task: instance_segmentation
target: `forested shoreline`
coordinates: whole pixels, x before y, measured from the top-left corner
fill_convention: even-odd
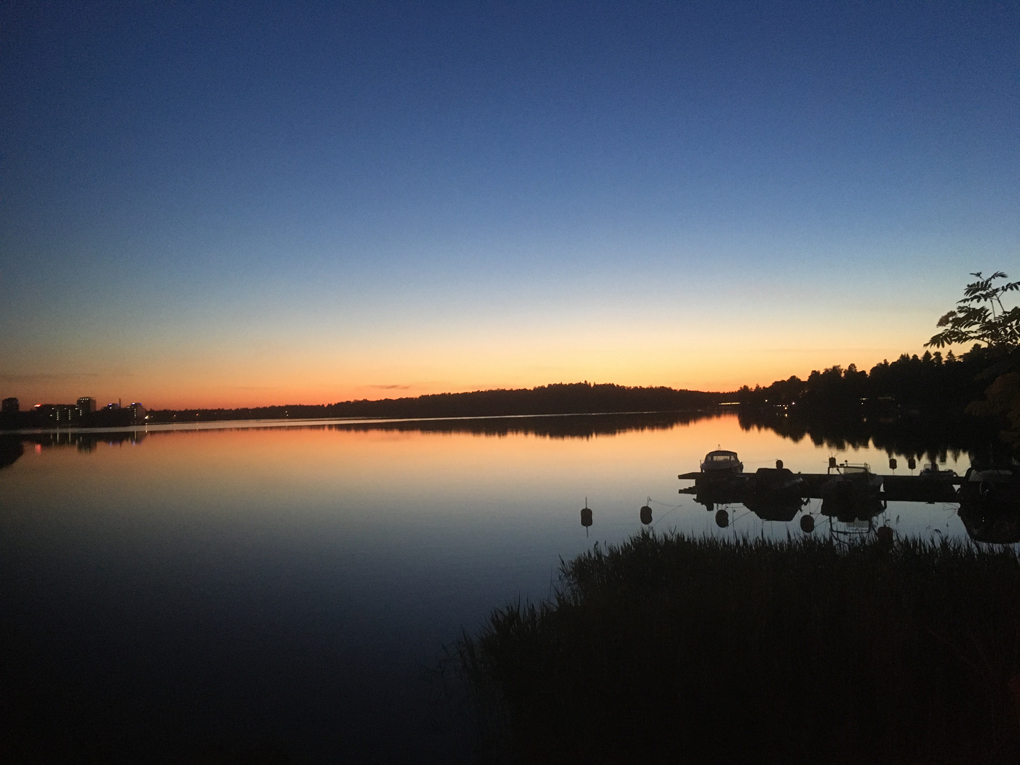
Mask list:
[[[734,392],[714,392],[656,387],[633,387],[585,382],[552,384],[529,389],[502,389],[375,400],[362,399],[329,404],[205,409],[151,410],[139,422],[140,405],[89,414],[94,424],[148,424],[235,420],[317,419],[405,419],[503,417],[547,415],[704,412],[728,403],[738,403],[742,428],[767,427],[796,441],[806,436],[838,448],[865,446],[870,442],[888,451],[944,459],[945,450],[968,451],[973,459],[989,463],[1008,461],[1020,454],[1020,306],[1006,309],[1002,296],[1020,290],[1020,282],[1006,282],[1006,274],[998,271],[985,279],[978,271],[955,307],[938,320],[939,331],[925,345],[936,350],[883,361],[865,372],[852,364],[812,371],[805,381],[794,375],[766,386],[744,386]],[[0,414],[0,429],[51,428],[51,422],[39,408],[18,413],[15,398],[13,408]],[[949,346],[974,342],[969,351],[957,357]]]
[[[638,412],[690,411],[713,407],[733,398],[735,393],[680,390],[667,387],[636,387],[580,382],[564,384],[552,384],[529,389],[502,389],[457,393],[447,393],[379,400],[357,400],[319,405],[295,405],[226,409],[155,410],[150,412],[150,422],[170,422],[241,419],[382,418],[386,419],[542,415]]]
[[[315,419],[425,419],[651,412],[709,412],[725,404],[737,404],[742,428],[766,427],[797,441],[805,437],[840,448],[868,445],[868,441],[891,452],[933,458],[949,450],[973,453],[996,441],[1003,424],[999,418],[983,416],[967,409],[981,398],[990,381],[983,377],[998,357],[993,351],[977,346],[959,358],[950,351],[945,357],[938,351],[881,362],[865,372],[852,364],[812,372],[804,381],[795,375],[767,386],[743,387],[733,392],[713,392],[587,383],[554,384],[528,389],[503,389],[374,400],[358,400],[315,405],[297,404],[261,407],[150,410],[145,424],[243,420]],[[15,428],[50,427],[33,421],[31,410],[1,422],[0,427]]]
[[[919,459],[944,461],[948,452],[966,452],[983,463],[996,463],[1009,459],[1012,449],[1001,435],[1009,432],[1009,421],[982,407],[990,370],[994,371],[1003,354],[977,346],[958,358],[951,352],[944,358],[939,351],[910,356],[905,353],[893,362],[883,361],[869,371],[859,370],[852,364],[845,368],[838,366],[812,372],[805,381],[795,376],[764,387],[743,387],[736,393],[740,404],[740,419],[743,429],[768,428],[797,442],[803,438],[838,449],[864,447],[871,443],[891,454],[914,456]]]

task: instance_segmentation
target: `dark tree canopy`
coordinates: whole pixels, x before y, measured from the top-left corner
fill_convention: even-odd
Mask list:
[[[957,307],[940,318],[937,326],[945,328],[930,339],[926,345],[940,347],[950,344],[972,342],[985,343],[991,356],[991,363],[979,378],[992,381],[985,391],[985,398],[970,405],[967,410],[976,415],[999,417],[1007,424],[1001,435],[1020,451],[1020,305],[1007,309],[1001,300],[1006,293],[1020,290],[1020,281],[1008,282],[1006,273],[998,271],[985,279],[980,271],[972,274],[978,280],[967,285]]]
[[[1020,290],[1020,281],[995,283],[1008,278],[1005,273],[998,271],[985,279],[981,272],[971,273],[977,280],[965,286],[964,297],[959,300],[956,308],[942,316],[936,325],[943,330],[931,338],[925,345],[941,348],[949,345],[978,342],[993,347],[1016,348],[1020,343],[1020,305],[1006,310],[1001,298],[1007,293]]]

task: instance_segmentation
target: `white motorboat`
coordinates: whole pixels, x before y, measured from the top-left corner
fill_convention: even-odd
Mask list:
[[[744,465],[740,462],[736,452],[725,450],[716,450],[708,453],[700,466],[702,476],[712,482],[719,481],[725,481],[742,475]]]

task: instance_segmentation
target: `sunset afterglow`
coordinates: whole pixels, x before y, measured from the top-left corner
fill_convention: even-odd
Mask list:
[[[1014,61],[1020,14],[1015,4],[853,5],[640,2],[635,4],[204,4],[8,4],[3,8],[0,237],[0,393],[23,402],[140,401],[151,408],[308,404],[580,381],[730,391],[837,364],[864,367],[922,349],[974,270],[1017,272],[1020,89]]]

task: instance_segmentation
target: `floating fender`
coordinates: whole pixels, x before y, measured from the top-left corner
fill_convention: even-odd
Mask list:
[[[651,524],[652,520],[652,510],[648,505],[640,507],[640,519],[643,525],[647,525]]]
[[[593,514],[590,508],[585,507],[581,511],[581,525],[586,528],[593,525]]]
[[[809,534],[813,532],[815,524],[813,516],[807,515],[803,515],[800,521],[801,530],[805,533]]]
[[[893,470],[896,470],[898,464],[896,459],[894,458],[890,458],[889,463],[889,468]]]
[[[721,509],[716,512],[715,518],[717,525],[721,528],[726,528],[729,524],[729,518],[728,513],[725,509]]]

